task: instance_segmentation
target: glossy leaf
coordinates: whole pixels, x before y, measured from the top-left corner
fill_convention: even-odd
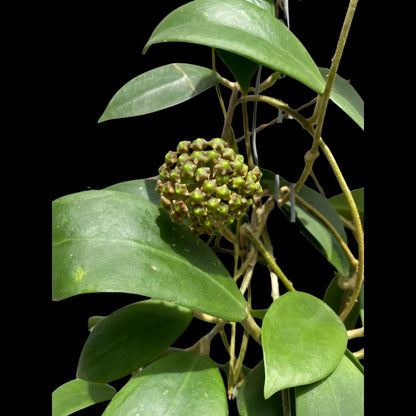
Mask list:
[[[364,376],[355,365],[344,355],[334,372],[324,379],[313,384],[299,387],[296,388],[296,416],[364,416]]]
[[[275,14],[274,0],[245,0],[267,11],[272,15],[274,16]]]
[[[144,49],[144,54],[151,45],[166,42],[186,42],[204,45],[231,52],[292,77],[319,93],[323,92],[325,83],[317,67],[309,54],[302,44],[284,24],[273,16],[270,12],[248,1],[234,0],[195,0],[178,8],[165,17],[154,30]]]
[[[183,416],[227,416],[228,410],[225,389],[219,370],[209,357],[195,352],[184,352],[168,356],[152,363],[132,378],[117,394],[106,409],[102,416]]]
[[[265,370],[265,378],[264,395],[266,399],[281,389],[312,383],[322,379],[335,370],[345,351],[347,342],[347,334],[343,323],[327,304],[319,299],[309,294],[301,292],[288,292],[275,300],[264,317],[261,334],[263,347]]]
[[[352,219],[348,203],[343,193],[330,198],[329,201],[339,214],[346,218],[347,220],[351,221]],[[364,188],[358,188],[360,189],[352,190],[351,192],[359,213],[362,224],[364,224]]]
[[[113,387],[106,384],[95,383],[84,381],[86,380],[75,379],[64,384],[57,388],[52,394],[52,416],[66,416],[97,403],[109,400],[115,395],[116,391]]]
[[[133,180],[117,183],[104,189],[109,190],[124,192],[132,194],[148,200],[159,206],[160,204],[160,195],[155,191],[157,179],[146,178],[148,179],[143,179]]]
[[[327,259],[342,275],[348,276],[350,271],[350,264],[347,256],[340,244],[326,224],[319,219],[316,215],[305,206],[297,202],[295,207],[296,215],[296,220],[300,226],[300,231]],[[329,221],[339,234],[344,241],[347,242],[347,238],[344,227],[337,213],[328,200],[317,192],[306,186],[303,186],[298,194],[303,199]],[[275,191],[275,174],[269,170],[262,169],[263,175],[262,182],[262,186],[269,189],[274,195]],[[290,201],[288,201],[283,208],[283,212],[290,218]],[[284,178],[280,177],[280,186],[288,186],[288,182]]]
[[[220,49],[216,49],[217,52],[221,59],[227,66],[230,70],[239,84],[243,92],[247,93],[249,89],[251,80],[258,67],[258,64],[248,59],[230,52]]]
[[[183,102],[199,94],[219,82],[220,78],[216,72],[204,67],[190,64],[180,63],[172,63],[146,72],[136,77],[123,86],[113,97],[99,120],[101,122],[106,120],[143,115],[161,110]]]
[[[364,130],[364,102],[353,86],[346,80],[337,74],[333,88],[331,92],[330,99],[357,123],[359,127]],[[325,80],[329,72],[329,68],[319,68],[322,75]]]
[[[340,309],[341,302],[345,291],[341,289],[338,284],[338,277],[333,278],[326,291],[324,296],[324,300],[334,311],[337,315],[341,312]],[[345,326],[347,330],[354,329],[360,312],[360,303],[358,302],[354,304],[353,308],[348,316],[344,322]]]
[[[111,314],[98,322],[89,336],[82,350],[77,369],[77,378],[98,382],[111,382],[129,374],[146,365],[154,359],[174,342],[182,333],[191,322],[192,316],[190,310],[160,301],[150,300],[135,303],[124,307]]]
[[[265,379],[264,368],[264,363],[262,360],[257,366],[250,371],[242,387],[239,391],[237,397],[237,403],[239,414],[241,416],[283,416],[281,393],[276,393],[266,400],[263,394],[263,388]]]
[[[168,301],[232,321],[243,321],[246,317],[246,302],[226,269],[208,246],[184,226],[173,223],[166,212],[147,200],[124,192],[103,190],[99,191],[87,191],[65,196],[54,201],[52,209],[53,217],[53,242],[52,261],[53,281],[52,285],[53,299],[58,300],[79,294],[97,292],[120,292],[138,294]]]

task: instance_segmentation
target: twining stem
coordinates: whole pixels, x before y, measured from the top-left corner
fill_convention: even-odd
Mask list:
[[[223,129],[221,135],[222,138],[227,141],[230,146],[238,153],[238,148],[235,139],[233,131],[231,126],[235,108],[237,104],[237,99],[239,90],[237,82],[232,87],[232,91],[226,115],[225,117]]]
[[[249,122],[248,115],[247,102],[243,100],[242,104],[243,118],[244,133],[245,141],[245,145],[247,153],[247,156],[248,166],[250,170],[254,168],[254,162],[251,145],[250,141]]]
[[[237,100],[237,102],[245,102],[252,101],[263,102],[268,104],[283,111],[292,117],[301,124],[302,127],[312,134],[313,130],[312,126],[308,119],[299,114],[297,110],[293,109],[285,103],[273,97],[262,95],[244,95]]]
[[[343,309],[339,315],[341,320],[345,320],[348,315],[351,311],[359,295],[364,278],[364,235],[360,217],[354,198],[331,151],[322,139],[320,139],[319,144],[331,167],[348,204],[350,210],[355,232],[354,233],[357,242],[358,250],[358,262],[356,271],[357,275],[354,287],[351,292],[349,297],[346,302]]]
[[[224,118],[226,118],[227,113],[224,102],[222,97],[221,92],[219,85],[219,83],[216,83],[215,86],[216,91],[217,95]],[[216,61],[215,57],[216,51],[215,53],[215,48],[211,48],[212,65],[213,71],[217,72],[216,71]]]
[[[316,209],[301,197],[299,195],[295,195],[296,201],[298,202],[309,211],[317,218],[330,230],[334,237],[336,239],[347,256],[351,265],[355,268],[357,265],[357,260],[351,252],[348,246],[344,240],[339,233],[327,218],[323,215]],[[290,188],[285,186],[281,188],[281,192],[286,192],[284,191],[290,192]]]
[[[316,118],[316,126],[313,135],[313,143],[311,149],[305,154],[305,164],[304,169],[300,177],[295,186],[295,193],[299,192],[309,175],[315,160],[319,155],[319,142],[321,138],[322,131],[327,108],[333,86],[335,82],[336,75],[344,49],[358,0],[350,0],[350,1],[341,31],[328,75],[323,94],[319,96],[316,104],[314,114],[312,117],[313,122]]]
[[[268,264],[272,270],[279,278],[285,286],[289,291],[296,291],[289,280],[280,268],[276,263],[273,257],[266,249],[260,239],[256,235],[248,224],[244,224],[241,228],[241,232],[245,234],[253,243],[256,247],[261,253]]]

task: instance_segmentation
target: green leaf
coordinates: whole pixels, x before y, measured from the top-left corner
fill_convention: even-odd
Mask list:
[[[350,116],[352,120],[356,122],[359,127],[364,130],[364,102],[363,100],[351,84],[346,80],[337,74],[333,88],[331,92],[330,99],[349,116]],[[319,68],[319,69],[325,81],[329,72],[329,68]]]
[[[275,13],[274,0],[245,0],[267,11],[273,16],[275,15]]]
[[[113,119],[136,116],[155,112],[175,105],[183,102],[201,93],[216,84],[220,79],[219,75],[215,72],[207,68],[195,65],[182,63],[172,63],[146,72],[136,77],[123,86],[112,98],[98,122]]]
[[[340,314],[340,306],[343,296],[345,292],[339,286],[337,282],[338,281],[338,277],[333,278],[326,291],[323,300],[333,309],[336,314]],[[347,330],[354,329],[360,312],[360,304],[361,303],[357,302],[344,322],[344,324]]]
[[[95,383],[86,381],[84,380],[76,379],[66,383],[55,389],[52,395],[52,416],[66,416],[97,403],[109,400],[115,395],[116,391],[113,387],[106,384]]]
[[[251,80],[254,74],[258,67],[258,64],[250,60],[243,57],[227,51],[218,49],[216,51],[222,60],[227,66],[230,70],[238,82],[243,92],[247,93],[249,89]]]
[[[218,369],[209,357],[195,352],[184,352],[168,356],[152,363],[132,378],[117,394],[106,409],[102,416],[183,416],[224,416],[228,415],[228,409],[225,390],[222,378]]]
[[[296,215],[296,221],[300,226],[300,230],[305,237],[312,243],[343,276],[348,276],[350,272],[350,264],[347,256],[341,245],[336,239],[327,225],[323,222],[311,211],[305,206],[297,202],[295,207]],[[306,186],[303,186],[298,194],[303,199],[329,221],[339,234],[344,241],[347,242],[347,238],[344,227],[337,213],[329,201],[317,192]],[[269,189],[274,194],[275,192],[275,173],[262,168],[263,175],[261,183],[263,187]],[[288,201],[282,209],[285,214],[290,218],[290,201]],[[289,185],[285,179],[280,176],[280,186]]]
[[[323,379],[335,370],[345,351],[347,342],[347,334],[343,323],[327,304],[312,295],[301,292],[288,292],[275,300],[270,307],[264,318],[261,333],[265,367],[265,378],[264,395],[266,399],[281,389],[307,384]]]
[[[160,205],[160,195],[155,191],[157,180],[155,179],[140,179],[136,180],[132,180],[118,183],[104,189],[109,190],[124,192],[132,194],[148,200],[156,205]]]
[[[192,320],[192,314],[188,309],[156,300],[148,300],[125,306],[98,322],[89,336],[82,350],[77,369],[77,378],[98,382],[109,382],[119,379],[148,364],[173,343],[182,333]]]
[[[329,201],[334,208],[340,215],[344,216],[347,220],[352,221],[352,219],[348,203],[343,193],[330,198]],[[359,213],[362,224],[364,224],[364,188],[358,188],[360,189],[352,190],[351,192]]]
[[[97,292],[120,292],[138,294],[168,301],[194,309],[231,321],[241,321],[246,319],[246,301],[223,265],[209,247],[199,238],[185,227],[172,222],[168,213],[145,199],[123,192],[102,190],[100,191],[87,191],[65,196],[54,201],[52,206],[53,222],[52,226],[53,236],[52,264],[53,280],[52,285],[53,299],[58,300],[79,294]]]
[[[205,45],[237,54],[252,61],[287,75],[299,81],[319,93],[323,92],[325,83],[316,65],[307,51],[302,44],[285,25],[273,16],[269,11],[247,1],[237,0],[195,0],[176,9],[163,19],[155,29],[144,48],[144,54],[151,45],[166,42],[187,42]]]
[[[355,365],[344,355],[334,372],[326,378],[316,383],[296,388],[296,416],[360,416],[364,415],[364,376]]]
[[[264,368],[264,362],[260,361],[255,368],[250,371],[242,387],[239,391],[237,397],[237,403],[239,414],[241,416],[283,416],[281,394],[279,393],[275,394],[266,400],[263,394],[263,388],[265,379]]]

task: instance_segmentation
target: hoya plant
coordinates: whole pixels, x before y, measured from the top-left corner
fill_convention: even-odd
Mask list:
[[[364,129],[363,101],[351,83],[337,73],[358,1],[350,0],[331,61],[320,68],[290,28],[288,1],[258,0],[196,0],[187,2],[169,13],[153,30],[142,52],[166,42],[199,44],[210,56],[210,67],[176,61],[144,72],[120,87],[106,107],[98,123],[158,112],[186,101],[210,89],[216,94],[223,129],[209,138],[202,127],[197,137],[169,137],[161,143],[168,143],[160,160],[153,161],[158,167],[145,177],[62,196],[52,202],[52,300],[59,301],[82,294],[111,292],[141,296],[105,316],[88,316],[89,334],[79,356],[75,378],[59,386],[52,393],[53,416],[65,416],[82,410],[85,415],[103,401],[104,416],[278,415],[363,416],[363,347],[350,342],[364,336],[364,282],[363,188],[351,189],[323,133],[328,105],[337,106],[356,124],[357,131]],[[322,298],[297,288],[297,279],[286,272],[275,246],[288,237],[283,232],[299,233],[331,268]],[[270,140],[289,122],[309,141],[296,182],[280,176],[278,168],[263,167],[257,139]],[[279,99],[279,84],[288,78],[302,86],[306,99],[300,107]],[[329,197],[325,191],[328,177],[319,177],[313,169],[318,156],[326,160],[339,191]],[[282,230],[269,226],[270,215],[279,215],[298,226]],[[177,342],[192,330],[196,321],[206,330],[187,346]],[[260,124],[260,107],[275,111],[274,120]],[[257,362],[246,362],[251,347],[259,351]],[[256,308],[253,301],[261,293],[265,308]],[[309,273],[312,283],[318,268],[310,261]],[[284,262],[302,262],[301,251]],[[221,349],[225,359],[219,361],[213,350]]]

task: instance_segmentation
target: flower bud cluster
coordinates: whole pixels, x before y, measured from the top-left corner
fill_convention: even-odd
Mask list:
[[[242,155],[238,154],[221,138],[214,138],[209,141],[199,138],[192,141],[181,141],[177,146],[176,151],[169,151],[165,157],[165,162],[159,169],[159,178],[157,182],[156,191],[160,194],[162,206],[170,212],[171,217],[175,222],[182,223],[185,219],[192,231],[198,234],[213,234],[218,232],[225,226],[230,224],[244,215],[252,203],[252,197],[260,195],[262,191],[260,181],[262,174],[257,166],[249,171]]]

